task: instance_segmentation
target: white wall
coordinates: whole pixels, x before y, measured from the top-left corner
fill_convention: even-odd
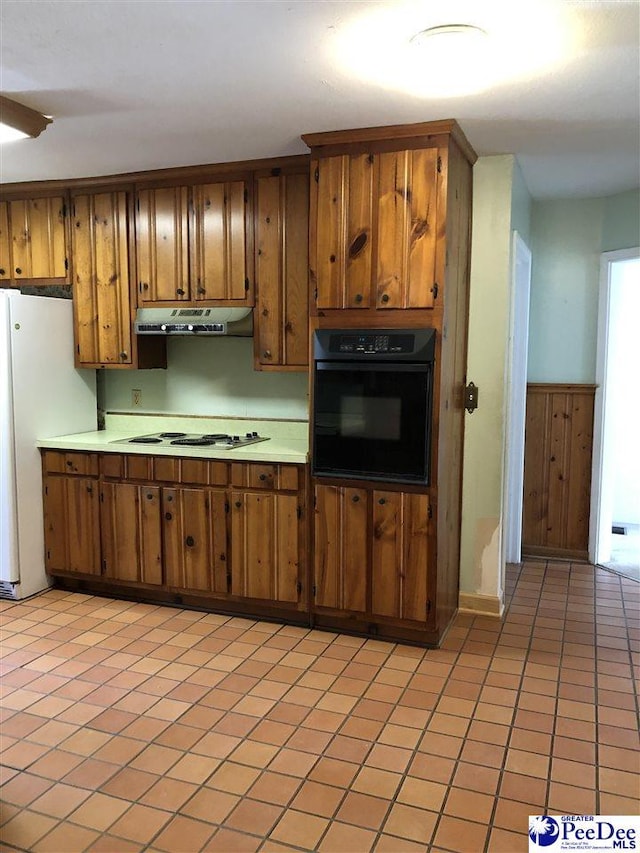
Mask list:
[[[505,380],[511,283],[510,271],[512,192],[515,161],[512,154],[480,158],[474,166],[472,254],[467,379],[479,386],[479,408],[472,414],[465,414],[465,426],[460,587],[461,592],[502,598],[502,580],[504,561],[502,550],[503,473],[505,445]]]
[[[253,371],[253,339],[226,337],[216,338],[177,337],[168,339],[167,370],[101,371],[101,407],[108,411],[155,412],[202,415],[308,420],[308,382],[306,373],[274,373]],[[142,393],[142,405],[135,408],[131,404],[132,389],[140,389]]]

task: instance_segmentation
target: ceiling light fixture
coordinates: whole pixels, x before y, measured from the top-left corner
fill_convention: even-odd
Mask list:
[[[0,94],[0,143],[28,137],[37,138],[52,120],[36,111],[12,100]]]
[[[462,46],[462,42],[467,43],[477,43],[487,37],[486,31],[476,26],[465,24],[449,24],[430,27],[415,34],[410,40],[413,45],[423,47],[431,46],[437,39],[447,46],[445,49],[451,46],[455,41],[456,45]]]

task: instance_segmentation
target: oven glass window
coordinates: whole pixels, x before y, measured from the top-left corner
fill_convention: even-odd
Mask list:
[[[314,399],[314,433],[313,466],[314,474],[341,477],[355,477],[390,481],[429,484],[429,444],[431,409],[431,365],[392,366],[360,365],[353,366],[325,362],[316,364]]]

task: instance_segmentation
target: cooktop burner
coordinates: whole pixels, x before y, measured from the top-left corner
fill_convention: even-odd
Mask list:
[[[268,437],[260,436],[255,430],[241,435],[233,435],[220,433],[193,434],[181,432],[162,432],[125,439],[120,439],[113,443],[123,443],[184,446],[197,447],[215,446],[220,449],[233,449],[268,440]]]

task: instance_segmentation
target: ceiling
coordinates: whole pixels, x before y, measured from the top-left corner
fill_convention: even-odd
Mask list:
[[[0,90],[10,97],[53,117],[53,122],[40,137],[1,146],[0,173],[3,182],[84,177],[169,167],[306,153],[301,133],[456,118],[479,156],[515,153],[533,198],[597,197],[640,186],[640,6],[638,0],[473,0],[365,2],[361,0],[19,0],[1,0],[0,5]],[[485,28],[500,75],[485,91],[458,96],[440,94],[453,69],[464,68],[471,83],[478,83],[486,59],[444,59],[435,70],[419,69],[410,36],[429,26],[464,22]]]

